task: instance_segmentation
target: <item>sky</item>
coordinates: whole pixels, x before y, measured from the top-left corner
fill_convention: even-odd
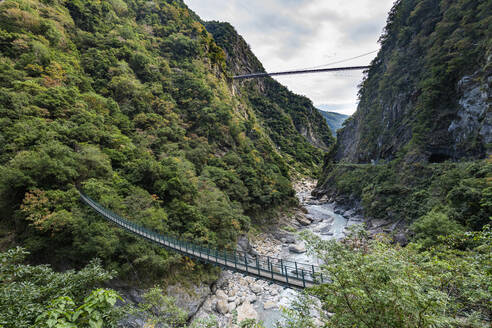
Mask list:
[[[186,4],[204,20],[226,21],[232,24],[248,43],[267,71],[271,72],[307,68],[323,65],[378,50],[380,46],[377,42],[386,22],[387,14],[391,8],[394,0],[185,0]],[[351,72],[325,73],[276,77],[278,81],[285,85],[292,91],[310,98],[316,106],[323,109],[347,114],[351,114],[356,110],[358,86],[364,76],[360,70]],[[377,53],[373,53],[367,56],[331,66],[356,66],[369,64]]]

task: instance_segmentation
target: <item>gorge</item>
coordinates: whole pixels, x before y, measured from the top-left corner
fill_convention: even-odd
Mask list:
[[[492,273],[492,119],[491,98],[492,78],[492,2],[487,0],[399,0],[394,3],[380,41],[380,49],[360,84],[358,109],[335,134],[309,98],[297,95],[272,78],[233,81],[232,76],[266,71],[243,37],[228,22],[204,21],[181,0],[3,0],[0,9],[0,328],[170,327],[350,327],[379,328],[444,327],[489,327],[492,317],[490,306]],[[225,252],[235,250],[319,265],[326,280],[299,292],[266,281],[229,272],[160,247],[108,223],[81,201],[79,191],[132,223],[164,235]]]

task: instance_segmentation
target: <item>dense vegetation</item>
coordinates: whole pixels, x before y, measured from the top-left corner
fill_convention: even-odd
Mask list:
[[[344,242],[322,242],[309,237],[313,249],[324,262],[324,272],[333,282],[315,287],[308,292],[321,300],[321,313],[332,313],[323,320],[328,327],[489,327],[491,320],[492,244],[490,226],[492,218],[492,158],[489,145],[490,105],[491,1],[398,0],[390,12],[385,30],[380,40],[382,46],[359,90],[360,102],[357,112],[344,123],[344,127],[338,134],[337,145],[327,156],[317,191],[318,196],[327,195],[340,203],[361,209],[366,219],[389,223],[386,227],[396,227],[395,237],[369,236],[362,230],[357,230]],[[308,315],[302,315],[305,304],[295,313],[304,326],[314,326]],[[467,83],[481,92],[467,94],[466,109],[463,100],[463,85]],[[409,245],[402,248],[396,241]]]
[[[388,164],[374,165],[346,164],[328,164],[322,183],[324,187],[323,193],[327,193],[340,201],[354,204],[357,200],[361,200],[362,208],[365,216],[369,218],[385,219],[395,222],[402,219],[407,225],[418,219],[420,223],[440,217],[439,229],[450,229],[454,227],[460,230],[481,230],[482,226],[490,222],[492,214],[492,157],[486,161],[481,161],[457,163],[424,164],[420,163],[409,164],[402,161],[394,161]],[[438,231],[431,231],[429,226],[422,230],[427,230],[429,235],[438,234]]]
[[[323,110],[319,110],[321,114],[325,119],[334,137],[336,137],[336,131],[342,128],[343,124],[345,121],[349,116],[335,112],[331,112]]]
[[[267,104],[258,109],[240,97],[234,96],[226,76],[225,54],[197,18],[181,1],[107,0],[100,1],[24,0],[0,1],[0,229],[4,242],[22,244],[30,251],[32,260],[64,267],[80,267],[94,257],[101,258],[105,267],[120,270],[120,276],[137,275],[144,280],[170,274],[185,263],[181,257],[138,240],[107,224],[79,202],[77,187],[82,189],[105,206],[126,217],[162,233],[177,235],[196,242],[224,247],[232,245],[238,234],[248,230],[251,223],[269,219],[278,207],[297,203],[289,179],[297,174],[292,165],[292,150],[277,147],[276,142],[301,143],[303,160],[295,165],[300,171],[312,174],[321,154],[294,129],[290,129],[292,118],[276,107],[269,108]],[[272,140],[264,129],[264,113],[268,109],[273,117],[280,113],[288,128],[287,136],[281,140]],[[283,127],[279,126],[275,131],[281,136]]]
[[[425,231],[432,237],[432,226],[451,232],[458,230],[481,230],[492,215],[491,198],[492,169],[486,143],[490,116],[490,103],[482,101],[488,94],[490,81],[491,21],[492,2],[488,1],[463,0],[457,1],[423,0],[398,0],[390,11],[385,30],[380,39],[381,48],[359,90],[360,101],[357,112],[344,123],[344,128],[339,131],[336,148],[326,157],[323,175],[319,182],[319,194],[326,193],[352,205],[360,201],[366,217],[401,222],[406,226],[418,220],[418,230]],[[459,82],[467,73],[469,82],[483,91],[469,94],[466,109],[461,100],[463,93]],[[461,123],[467,133],[460,136],[448,134]],[[458,118],[459,114],[466,118],[461,122]]]
[[[36,321],[36,327],[53,327],[57,324],[69,318],[60,314],[71,310],[78,313],[77,318],[72,321],[77,321],[78,325],[56,325],[56,327],[84,327],[89,326],[89,321],[93,321],[95,325],[90,327],[101,327],[104,322],[109,327],[115,325],[121,311],[114,307],[118,297],[116,293],[110,290],[94,289],[98,285],[112,277],[112,273],[103,269],[97,261],[92,262],[84,268],[77,272],[73,271],[66,271],[62,273],[55,272],[47,265],[32,266],[24,264],[25,257],[29,254],[21,248],[16,248],[0,254],[0,316],[0,327],[7,327],[25,328],[32,327]],[[75,304],[79,305],[75,311]]]
[[[338,140],[337,158],[354,162],[367,163],[372,160],[389,159],[405,155],[408,161],[418,161],[428,159],[434,163],[450,159],[485,157],[492,150],[491,137],[492,115],[490,111],[490,98],[491,90],[490,77],[492,66],[492,3],[487,0],[400,0],[395,2],[394,6],[389,14],[386,27],[380,39],[381,49],[369,69],[359,92],[360,101],[357,112],[347,121]],[[470,101],[461,101],[466,89],[465,84],[477,88]]]
[[[109,0],[3,0],[0,9],[0,248],[21,243],[29,252],[19,248],[0,253],[0,327],[114,327],[122,315],[143,313],[148,324],[186,328],[185,314],[158,288],[153,288],[144,297],[139,309],[113,306],[122,299],[113,291],[99,288],[117,272],[120,278],[136,277],[140,283],[165,276],[168,283],[179,274],[206,281],[215,272],[135,238],[104,222],[79,202],[78,187],[119,214],[156,231],[220,247],[231,247],[238,236],[283,205],[296,204],[290,179],[300,172],[313,174],[323,154],[311,144],[328,149],[334,141],[320,115],[308,99],[293,95],[273,80],[248,81],[231,87],[230,74],[264,69],[230,25],[216,22],[206,23],[213,37],[181,1]],[[446,152],[447,136],[439,133],[457,103],[456,82],[465,74],[476,72],[480,82],[489,66],[480,69],[490,52],[490,1],[399,0],[392,9],[382,41],[382,49],[362,86],[360,111],[346,125],[337,149],[327,156],[319,191],[347,202],[361,201],[365,217],[404,222],[412,241],[404,248],[381,236],[370,236],[358,229],[343,242],[324,242],[308,236],[310,248],[324,261],[323,274],[331,281],[306,291],[321,300],[320,316],[325,327],[466,327],[487,328],[491,323],[492,237],[489,224],[492,216],[492,159],[461,162],[427,163],[432,155],[482,157],[487,150],[481,139],[463,141],[452,155]],[[332,162],[352,125],[363,126],[356,161],[385,158],[394,160],[376,165],[337,163]],[[312,314],[316,302],[306,296],[286,310],[287,320],[278,327],[316,327]],[[414,112],[398,107],[389,126],[383,119],[387,99],[409,99]],[[57,269],[79,268],[58,273],[46,265],[27,265],[31,262],[53,263]],[[215,327],[214,318],[191,327]],[[251,320],[242,327],[262,327]],[[378,142],[390,146],[378,150]],[[401,90],[408,90],[407,98],[401,96]]]
[[[311,288],[307,293],[320,299],[324,327],[394,328],[457,327],[489,328],[492,317],[490,302],[492,295],[490,287],[492,276],[492,234],[489,225],[481,231],[474,233],[455,233],[449,237],[437,238],[438,245],[427,248],[418,242],[402,247],[391,245],[388,239],[384,238],[369,239],[363,230],[355,229],[343,243],[335,241],[322,241],[311,237],[311,247],[323,261],[323,274],[331,278],[332,282]],[[308,310],[306,313],[301,306],[297,312],[298,323],[303,323],[301,327],[315,327]]]
[[[323,118],[308,98],[294,94],[271,77],[241,81],[236,84],[237,95],[256,109],[258,116],[262,118],[263,126],[278,149],[289,155],[288,161],[289,165],[301,168],[307,167],[312,171],[317,171],[317,167],[323,158],[322,151],[311,146],[313,145],[325,150],[329,149],[334,141]],[[206,23],[206,27],[214,37],[218,45],[222,47],[226,53],[227,68],[231,75],[239,75],[247,73],[261,72],[265,71],[261,63],[254,55],[246,42],[229,23],[212,21]]]

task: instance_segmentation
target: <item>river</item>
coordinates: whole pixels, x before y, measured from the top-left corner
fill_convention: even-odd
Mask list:
[[[344,216],[335,213],[335,205],[331,203],[320,203],[312,200],[310,195],[311,190],[297,191],[297,197],[299,198],[301,205],[305,208],[307,212],[306,216],[313,220],[311,224],[303,228],[298,231],[306,230],[310,231],[324,240],[334,239],[341,239],[344,235],[344,230],[347,225],[348,221]],[[264,310],[262,304],[257,304],[256,308],[258,313],[258,319],[262,321],[266,328],[274,328],[276,322],[282,318],[282,315],[279,307],[288,307],[292,301],[298,297],[299,291],[285,287],[280,294],[280,300],[277,307],[268,310]],[[306,252],[300,254],[289,252],[289,245],[284,244],[279,255],[282,258],[303,263],[319,265],[319,260]]]
[[[214,292],[203,304],[195,318],[202,318],[212,315],[216,316],[219,322],[219,327],[237,327],[233,322],[248,318],[254,318],[263,322],[266,328],[274,328],[276,322],[282,318],[281,307],[288,307],[298,296],[299,291],[279,286],[266,281],[256,279],[252,277],[246,277],[238,273],[224,271],[216,286]],[[343,237],[345,227],[353,223],[343,216],[335,213],[335,204],[329,203],[323,203],[311,197],[311,192],[315,185],[314,181],[304,181],[296,184],[296,193],[301,205],[305,209],[298,211],[305,221],[303,225],[295,221],[290,227],[296,227],[297,232],[308,230],[325,240],[332,239],[339,239]],[[297,253],[291,251],[293,245],[302,247],[302,242],[296,233],[289,234],[291,241],[278,237],[287,232],[279,227],[277,231],[267,233],[252,241],[253,247],[260,254],[304,263],[320,265],[318,259],[304,251]]]

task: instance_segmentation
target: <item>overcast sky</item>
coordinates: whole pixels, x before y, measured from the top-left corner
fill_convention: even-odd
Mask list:
[[[306,68],[322,65],[373,51],[379,48],[377,41],[385,24],[387,15],[394,0],[184,0],[203,20],[229,21],[246,40],[267,71],[277,71]],[[306,95],[319,107],[348,114],[353,113],[356,109],[358,85],[362,78],[362,72],[352,71],[341,73],[327,73],[279,77],[276,79],[296,93]],[[333,66],[349,66],[369,64],[376,54],[371,55]]]

